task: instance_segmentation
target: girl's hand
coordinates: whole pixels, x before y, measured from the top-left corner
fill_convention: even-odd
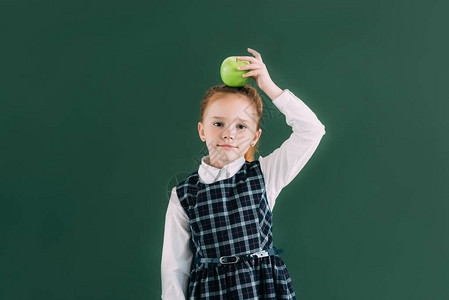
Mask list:
[[[264,90],[266,87],[270,86],[273,82],[264,63],[263,63],[261,55],[256,51],[248,47],[248,52],[252,53],[256,57],[248,56],[240,56],[236,59],[243,61],[248,61],[251,63],[244,66],[241,66],[236,69],[240,70],[244,70],[251,69],[252,71],[246,73],[241,76],[246,77],[251,76],[256,82],[260,89]]]

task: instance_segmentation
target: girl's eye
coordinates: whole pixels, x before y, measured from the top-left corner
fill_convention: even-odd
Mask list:
[[[238,129],[242,129],[246,128],[246,126],[241,124],[237,126],[240,128]],[[222,124],[221,122],[216,122],[212,124],[216,125],[214,124],[221,124],[219,126],[223,125]]]

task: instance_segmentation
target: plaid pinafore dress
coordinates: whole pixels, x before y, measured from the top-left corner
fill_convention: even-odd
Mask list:
[[[176,190],[180,203],[188,216],[191,233],[191,244],[193,248],[193,257],[187,292],[187,299],[296,299],[290,276],[283,261],[276,251],[273,256],[273,248],[272,231],[272,215],[268,204],[263,176],[259,161],[250,162],[246,161],[235,175],[229,178],[208,184],[201,183],[197,170],[177,185]],[[264,257],[243,258],[242,256],[269,249],[271,254]],[[212,258],[216,260],[221,257],[223,262],[202,262],[197,259]],[[242,257],[238,262],[236,256]],[[227,258],[222,256],[232,256]]]

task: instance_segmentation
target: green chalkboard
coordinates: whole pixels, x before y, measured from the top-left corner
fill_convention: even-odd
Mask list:
[[[242,1],[58,1],[0,0],[1,63],[0,108],[0,300],[50,299],[161,299],[160,268],[165,217],[170,189],[176,182],[197,169],[206,149],[198,134],[199,102],[209,87],[220,84],[219,67],[224,58],[233,55],[248,55],[247,47],[259,50],[274,82],[282,89],[289,89],[314,111],[327,130],[315,153],[296,178],[279,194],[273,214],[273,234],[292,278],[298,299],[309,300],[396,300],[449,299],[448,149],[448,79],[447,1],[431,1]],[[263,157],[275,149],[292,133],[283,116],[259,88],[267,112],[259,151]]]

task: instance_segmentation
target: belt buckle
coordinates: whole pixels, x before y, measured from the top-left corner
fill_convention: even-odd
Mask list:
[[[232,256],[223,256],[219,258],[219,262],[222,264],[228,264],[237,263],[239,261],[239,257],[235,255],[230,255]],[[228,258],[231,257],[235,257],[236,259],[236,260],[231,262],[227,262],[223,261],[224,258]]]
[[[257,252],[252,254],[251,256],[255,257],[260,258],[268,256],[268,252],[265,250],[261,250],[263,251]]]

